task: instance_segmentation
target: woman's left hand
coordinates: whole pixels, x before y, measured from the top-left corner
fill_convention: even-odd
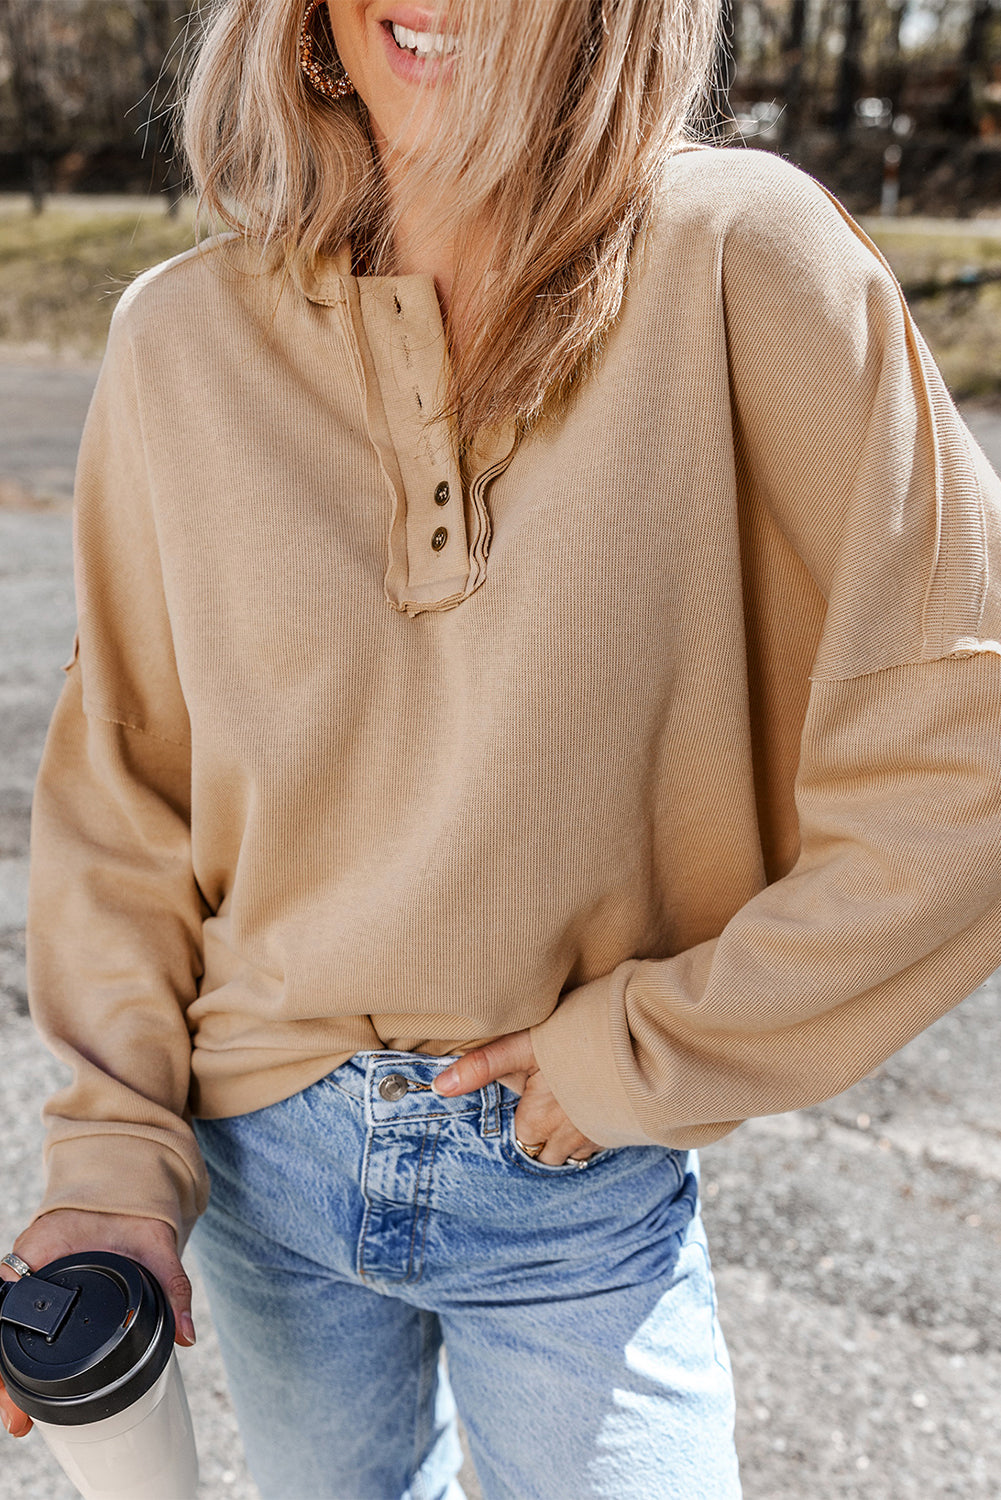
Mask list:
[[[433,1085],[435,1091],[448,1096],[463,1095],[496,1080],[522,1095],[514,1118],[516,1139],[524,1147],[543,1146],[540,1152],[529,1151],[534,1158],[547,1165],[562,1165],[569,1159],[584,1160],[600,1148],[581,1133],[565,1114],[545,1080],[536,1061],[530,1033],[527,1029],[508,1034],[463,1056],[438,1076]]]

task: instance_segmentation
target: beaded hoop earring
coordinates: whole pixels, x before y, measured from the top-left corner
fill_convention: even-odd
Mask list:
[[[335,52],[333,63],[322,64],[316,57],[316,39],[310,26],[316,12],[326,0],[310,0],[304,16],[299,43],[299,62],[300,70],[314,90],[326,98],[333,100],[344,98],[355,93],[355,89]]]

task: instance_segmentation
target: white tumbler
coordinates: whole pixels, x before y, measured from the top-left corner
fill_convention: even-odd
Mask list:
[[[0,1283],[0,1373],[13,1401],[31,1416],[64,1471],[85,1500],[196,1500],[198,1464],[190,1416],[174,1348],[174,1318],[156,1278],[135,1260],[105,1252],[87,1252],[59,1259],[15,1283]]]

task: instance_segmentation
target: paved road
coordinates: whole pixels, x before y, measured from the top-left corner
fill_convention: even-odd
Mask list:
[[[0,364],[0,502],[9,505],[69,504],[72,496],[73,475],[79,438],[95,378],[94,368],[54,368]]]
[[[855,1089],[819,1108],[752,1122],[702,1155],[705,1211],[715,1257],[721,1312],[735,1363],[741,1406],[739,1435],[747,1500],[939,1500],[997,1500],[1001,1490],[1001,1102],[996,1065],[1001,1048],[997,977]],[[30,794],[42,738],[73,631],[68,493],[79,427],[93,376],[87,371],[0,368],[0,1054],[5,1062],[0,1107],[0,1156],[6,1189],[0,1215],[0,1241],[5,1247],[29,1214],[37,1193],[40,1136],[38,1102],[57,1085],[59,1069],[37,1042],[25,1014],[23,967],[24,888]],[[182,1357],[193,1402],[203,1469],[202,1500],[253,1500],[202,1291],[195,1288],[200,1344]],[[8,1500],[73,1500],[38,1439],[0,1445],[0,1495]],[[1001,417],[983,409],[968,418],[996,465],[1001,466]]]

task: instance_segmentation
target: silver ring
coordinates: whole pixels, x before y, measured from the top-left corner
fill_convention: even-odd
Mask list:
[[[26,1262],[13,1252],[11,1252],[0,1258],[0,1264],[8,1266],[17,1273],[18,1277],[24,1277],[32,1274],[31,1269]]]
[[[526,1145],[516,1136],[516,1145],[528,1156],[534,1160],[540,1155],[545,1146],[545,1142],[530,1145]]]
[[[591,1158],[575,1158],[571,1156],[567,1158],[567,1164],[572,1164],[580,1168],[586,1168],[589,1164]]]

